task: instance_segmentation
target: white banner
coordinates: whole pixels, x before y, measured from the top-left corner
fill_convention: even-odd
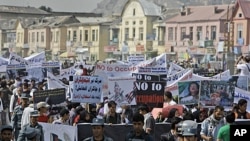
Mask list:
[[[59,124],[55,124],[43,123],[39,122],[40,125],[42,125],[44,133],[44,141],[74,141],[76,136],[76,126],[63,125]]]
[[[190,69],[187,69],[183,70],[172,75],[167,76],[166,80],[167,82],[166,81],[167,86],[170,86],[179,81],[179,79],[183,76],[187,74],[185,73],[188,73]]]
[[[32,64],[35,63],[41,63],[46,61],[45,52],[44,51],[40,53],[32,54],[31,56],[24,58],[25,60],[30,61],[28,62]]]
[[[190,80],[191,79],[193,74],[193,70],[191,69],[192,70],[188,70],[182,77],[175,81],[170,85],[168,85],[165,87],[165,91],[170,91],[173,95],[174,96],[178,96],[179,92],[178,91],[178,82],[181,81]]]
[[[55,76],[51,73],[49,71],[47,74],[47,79],[48,83],[47,81],[48,85],[48,89],[50,89],[63,88],[68,89],[68,85],[65,84],[61,81]]]
[[[10,53],[9,60],[9,64],[21,64],[28,65],[29,63],[29,62],[20,56],[14,53]]]
[[[8,59],[1,57],[0,58],[0,72],[6,72],[6,67],[8,63]]]
[[[250,92],[240,89],[236,87],[235,87],[234,102],[235,103],[239,103],[237,102],[241,99],[244,99],[248,102],[246,103],[250,103]],[[247,111],[250,112],[250,104],[247,104]]]
[[[73,76],[73,92],[71,98],[72,98],[72,102],[89,103],[98,103],[101,101],[102,87],[102,80],[100,77],[84,76],[75,76],[77,75]]]
[[[174,63],[170,63],[170,66],[168,71],[168,75],[171,75],[176,74],[176,73],[181,71],[185,69],[180,66]]]

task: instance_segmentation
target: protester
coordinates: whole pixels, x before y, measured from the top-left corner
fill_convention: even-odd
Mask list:
[[[43,122],[47,123],[49,119],[48,115],[47,111],[48,113],[48,108],[51,106],[49,105],[45,102],[40,102],[38,103],[37,104],[37,109],[39,112],[38,122]]]
[[[23,128],[23,126],[29,123],[30,123],[30,114],[33,110],[34,112],[34,104],[30,102],[32,101],[30,100],[29,99],[30,103],[29,106],[24,109],[21,120],[21,128]]]
[[[58,124],[69,125],[69,120],[68,122],[69,118],[69,111],[67,109],[63,108],[60,112],[60,118],[58,119],[53,121],[53,124]]]
[[[92,118],[90,113],[89,112],[84,110],[85,111],[81,111],[80,113],[80,117],[77,123],[73,125],[75,126],[76,124],[83,123],[91,123],[92,122]]]
[[[16,107],[13,112],[13,114],[11,118],[11,124],[13,128],[14,132],[15,139],[17,140],[19,133],[21,129],[21,122],[24,109],[28,106],[29,102],[29,94],[25,93],[24,92],[21,96],[21,105]]]
[[[0,141],[12,141],[13,137],[13,130],[12,126],[8,125],[3,125],[1,128]]]
[[[143,127],[146,133],[153,135],[154,133],[155,124],[155,120],[153,116],[149,110],[149,108],[146,104],[142,104],[144,105],[139,106],[138,110],[140,111],[138,112],[144,116],[144,125]]]
[[[167,117],[166,120],[163,121],[166,122],[171,123],[171,120],[175,117],[179,117],[180,115],[178,109],[174,108],[172,108],[169,112]]]
[[[144,116],[142,114],[136,113],[135,115],[134,113],[133,120],[133,130],[128,133],[125,138],[125,141],[131,141],[135,140],[142,141],[140,140],[147,141],[153,141],[153,137],[150,134],[146,133],[143,127],[144,125]]]
[[[116,112],[116,107],[117,105],[115,101],[109,101],[108,104],[109,111],[108,114],[104,116],[104,122],[108,124],[121,124],[121,115],[117,113]]]
[[[19,105],[21,104],[21,98],[20,98],[23,91],[21,86],[17,87],[17,88],[13,90],[13,95],[11,95],[10,104],[10,108],[9,109],[11,116],[12,116],[14,108]]]
[[[240,73],[241,76],[249,76],[250,72],[250,57],[248,54],[247,56],[243,57],[245,56],[242,56],[238,59],[236,63],[237,65],[237,69],[241,70]],[[242,60],[246,62],[242,64],[240,64],[238,63]]]
[[[170,91],[166,91],[164,94],[164,103],[163,107],[174,105],[177,103],[173,100],[173,98],[172,93]]]
[[[180,118],[174,117],[173,119],[172,117],[171,123],[171,127],[170,131],[161,135],[161,141],[176,141],[177,139],[177,133],[176,132],[177,128],[177,124],[182,121]]]
[[[246,110],[247,108],[247,104],[248,104],[246,100],[244,99],[240,99],[238,102],[238,108],[236,109],[235,116],[237,119],[250,119],[250,112],[249,114]]]
[[[224,112],[224,108],[221,106],[216,106],[213,112],[213,114],[204,120],[201,125],[201,130],[200,134],[202,139],[204,140],[202,141],[216,141],[218,132],[220,128],[221,127],[225,124],[223,118]]]
[[[29,123],[25,125],[24,126],[21,130],[19,135],[17,141],[22,141],[29,140],[33,141],[34,137],[35,138],[37,139],[34,141],[44,141],[44,135],[43,128],[38,122],[38,118],[39,114],[37,110],[30,112],[30,123]]]
[[[220,128],[217,136],[217,141],[230,141],[230,125],[234,123],[235,121],[235,114],[233,112],[229,112],[226,116],[226,118],[225,116],[227,124]]]
[[[121,115],[121,119],[122,123],[128,124],[132,123],[133,114],[133,110],[132,110],[130,105],[123,104],[122,106],[121,104],[122,111]]]
[[[104,133],[104,120],[102,119],[96,118],[95,117],[92,121],[91,127],[92,125],[92,130],[93,136],[91,137],[89,137],[83,140],[84,141],[113,141],[113,139],[109,137],[107,137]]]

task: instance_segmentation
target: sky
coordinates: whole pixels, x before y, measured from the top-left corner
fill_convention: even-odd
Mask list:
[[[47,7],[53,8],[52,9],[53,11],[62,12],[89,12],[95,9],[96,8],[98,3],[102,1],[103,0],[0,0],[0,5],[20,6],[26,6],[37,7],[37,8],[43,5]]]

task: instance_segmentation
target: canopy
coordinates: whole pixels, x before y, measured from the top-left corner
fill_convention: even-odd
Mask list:
[[[65,52],[60,55],[61,58],[65,58],[76,57],[75,53],[71,52]]]

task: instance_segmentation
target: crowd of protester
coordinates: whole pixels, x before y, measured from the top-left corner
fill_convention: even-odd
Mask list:
[[[0,138],[1,141],[11,141],[9,140],[20,141],[30,140],[39,141],[44,141],[44,136],[43,129],[39,122],[75,126],[82,123],[88,123],[92,125],[93,136],[86,139],[83,141],[101,140],[108,141],[112,141],[112,139],[104,134],[104,124],[133,124],[133,130],[126,135],[125,141],[130,141],[134,139],[149,141],[155,140],[153,138],[155,126],[158,123],[167,123],[171,124],[171,130],[161,135],[161,141],[174,141],[187,140],[194,141],[198,140],[213,141],[228,141],[229,135],[229,124],[233,124],[236,119],[250,119],[250,114],[246,111],[247,101],[243,99],[239,100],[237,104],[235,104],[233,108],[226,112],[224,108],[220,106],[217,106],[211,109],[204,108],[197,104],[187,105],[183,105],[182,115],[177,108],[172,108],[166,116],[160,111],[155,119],[151,112],[152,109],[146,104],[133,106],[117,103],[104,98],[103,102],[91,104],[89,103],[73,103],[67,100],[67,104],[63,107],[59,107],[59,109],[53,109],[45,100],[38,103],[33,103],[33,95],[35,91],[42,91],[47,89],[45,80],[41,82],[37,82],[33,79],[29,80],[21,80],[19,77],[14,80],[8,80],[3,77],[0,81],[1,88],[0,91],[1,133]],[[171,92],[164,92],[164,107],[171,106],[178,104],[173,99]],[[201,131],[198,130],[198,124],[201,123]]]

